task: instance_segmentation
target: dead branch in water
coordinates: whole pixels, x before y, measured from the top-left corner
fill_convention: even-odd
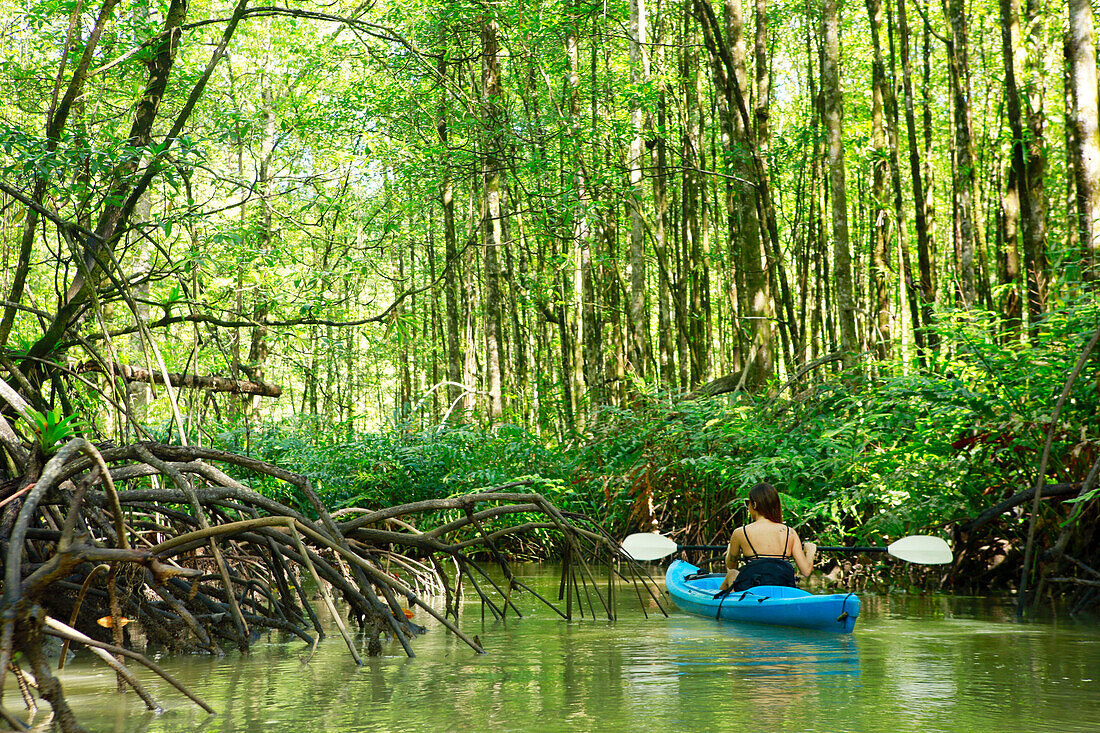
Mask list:
[[[8,486],[0,512],[0,553],[4,558],[0,637],[0,690],[10,669],[33,674],[39,695],[50,702],[62,731],[81,730],[49,668],[42,642],[47,633],[99,653],[152,708],[157,706],[122,663],[125,656],[145,664],[206,710],[211,708],[133,649],[139,642],[171,652],[221,654],[224,644],[246,649],[268,628],[293,633],[309,643],[326,632],[313,593],[317,593],[354,659],[381,653],[383,637],[398,643],[412,657],[411,640],[426,629],[411,619],[426,613],[480,654],[481,642],[460,629],[459,602],[469,588],[495,618],[520,613],[514,597],[525,590],[562,617],[585,616],[615,618],[615,580],[633,580],[641,601],[657,598],[645,575],[629,565],[620,573],[617,543],[586,517],[562,512],[535,490],[536,480],[523,480],[467,494],[379,509],[341,512],[341,523],[326,509],[307,478],[251,458],[209,448],[143,443],[100,450],[84,439],[74,439],[43,464],[29,459],[24,474]],[[554,532],[565,552],[560,598],[549,601],[514,576],[501,546],[512,537],[537,530]],[[249,486],[263,483],[273,495],[293,497],[291,507]],[[595,565],[606,566],[609,582],[603,591],[596,583]],[[484,556],[500,567],[503,584],[479,563]],[[432,595],[445,598],[442,612],[429,600]],[[11,726],[20,721],[9,711],[0,711]]]

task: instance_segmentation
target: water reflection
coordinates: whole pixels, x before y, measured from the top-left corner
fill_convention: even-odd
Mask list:
[[[727,623],[716,624],[709,620],[678,614],[668,624],[672,648],[678,652],[674,664],[680,666],[680,673],[694,673],[709,668],[734,672],[742,676],[761,677],[783,677],[798,676],[825,677],[860,674],[858,642],[855,636],[810,630]]]
[[[925,733],[985,730],[1010,731],[1091,731],[1100,697],[1100,633],[1089,627],[995,622],[999,605],[947,597],[866,599],[854,635],[721,623],[682,613],[648,618],[626,607],[616,623],[588,620],[566,623],[539,609],[536,601],[523,606],[526,618],[478,624],[479,608],[472,606],[464,623],[468,632],[478,633],[490,653],[478,657],[459,641],[436,627],[415,643],[416,659],[406,659],[398,646],[356,668],[337,636],[322,642],[313,657],[297,639],[274,636],[248,656],[167,658],[159,662],[219,711],[208,717],[162,683],[143,674],[152,693],[169,711],[159,716],[145,712],[134,695],[115,696],[112,673],[97,662],[81,657],[62,673],[70,701],[90,730],[100,733],[296,732],[445,731],[705,731],[734,729],[738,720],[766,720],[765,730]],[[10,689],[4,704],[17,711],[22,707]]]

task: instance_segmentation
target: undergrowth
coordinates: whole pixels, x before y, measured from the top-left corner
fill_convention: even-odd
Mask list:
[[[469,492],[526,477],[538,479],[532,487],[567,511],[582,512],[599,520],[613,533],[659,530],[691,542],[724,542],[733,526],[747,519],[739,501],[757,481],[770,481],[782,492],[788,522],[820,543],[880,542],[906,534],[942,532],[947,524],[971,518],[994,503],[1034,484],[1040,455],[1056,401],[1091,331],[1083,325],[1098,321],[1096,304],[1063,308],[1047,321],[1041,338],[1033,347],[986,336],[997,329],[973,314],[946,314],[942,322],[943,347],[934,361],[909,373],[878,373],[873,381],[841,374],[812,384],[798,385],[780,401],[744,394],[689,402],[654,396],[632,408],[606,408],[584,439],[550,444],[526,429],[509,425],[490,430],[467,426],[347,436],[346,428],[309,418],[220,433],[223,445],[309,476],[328,506],[373,508]],[[1081,481],[1098,455],[1099,356],[1093,355],[1073,388],[1055,427],[1047,483]]]

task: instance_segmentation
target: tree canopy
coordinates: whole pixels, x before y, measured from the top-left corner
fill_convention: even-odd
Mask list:
[[[669,0],[254,2],[0,0],[0,547],[5,560],[0,685],[20,647],[60,716],[65,706],[39,653],[42,633],[68,634],[29,606],[88,603],[112,621],[110,651],[123,647],[118,591],[163,626],[162,641],[216,650],[215,636],[247,647],[250,623],[306,632],[317,621],[295,578],[302,567],[338,591],[376,644],[384,628],[404,644],[417,632],[397,600],[414,589],[389,577],[390,558],[453,601],[445,572],[431,558],[448,553],[472,585],[468,547],[495,558],[561,549],[567,610],[588,554],[617,559],[611,532],[664,529],[690,544],[724,542],[737,519],[733,501],[758,480],[774,481],[806,537],[879,540],[919,531],[952,537],[957,565],[912,582],[1017,589],[1022,613],[1050,587],[1069,588],[1074,610],[1096,603],[1100,453],[1100,137],[1093,5],[1087,0],[1058,2]],[[830,577],[854,588],[867,577],[848,563]],[[217,569],[165,569],[170,556]],[[491,487],[537,486],[543,494],[503,494]],[[218,543],[245,549],[227,563]],[[429,512],[421,527],[399,518]],[[190,591],[179,575],[204,578]]]

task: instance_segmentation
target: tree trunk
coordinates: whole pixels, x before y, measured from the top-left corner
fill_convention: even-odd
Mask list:
[[[1000,232],[999,260],[1000,280],[1005,289],[1004,299],[1001,311],[1006,327],[1006,339],[1012,339],[1018,334],[1022,325],[1022,302],[1020,296],[1019,231],[1020,225],[1020,198],[1017,180],[1018,171],[1010,160],[1005,191],[1002,197],[999,226]]]
[[[905,8],[905,0],[899,0],[899,33],[903,67],[903,80],[906,98],[906,114],[910,169],[914,192],[914,224],[917,237],[920,305],[920,318],[915,337],[918,348],[925,356],[936,349],[938,337],[931,328],[936,297],[933,227],[934,218],[933,181],[929,158],[930,150],[931,106],[929,98],[930,54],[930,34],[926,23],[923,28],[922,107],[921,143],[918,142],[909,42],[910,36]]]
[[[844,365],[846,369],[854,368],[860,349],[856,330],[854,293],[850,253],[842,119],[842,93],[840,77],[840,24],[836,0],[825,0],[823,12],[824,61],[822,78],[823,112],[827,135],[830,195],[831,199],[834,270],[834,283],[840,335],[840,346],[844,354]]]
[[[745,201],[737,218],[744,223],[741,239],[743,250],[748,256],[744,262],[752,328],[757,352],[752,364],[746,365],[749,370],[748,384],[759,388],[766,384],[776,372],[775,335],[776,311],[772,282],[782,275],[777,251],[772,258],[767,256],[769,234],[761,224],[766,217],[766,208],[771,206],[770,198],[759,195],[768,182],[763,180],[767,170],[755,170],[754,162],[750,155],[752,144],[738,145],[746,149],[738,156],[742,160],[733,174],[746,180],[747,184],[739,182],[737,199]],[[754,42],[755,82],[756,95],[754,108],[756,152],[765,160],[771,143],[770,126],[770,85],[769,80],[767,7],[766,0],[756,0],[756,22]],[[745,88],[740,80],[747,80],[746,61],[743,48],[735,48],[736,54],[732,60],[738,75],[734,91]],[[725,0],[727,28],[732,31],[732,22],[742,22],[740,0]],[[750,141],[752,133],[744,124],[734,124],[735,142]],[[736,120],[741,120],[735,107],[731,112]],[[732,37],[743,36],[743,29]]]
[[[1098,126],[1098,111],[1097,72],[1093,12],[1090,0],[1068,0],[1069,27],[1066,46],[1070,74],[1073,105],[1071,115],[1073,135],[1073,157],[1077,196],[1078,229],[1085,260],[1083,272],[1084,279],[1095,282],[1100,278],[1100,130]]]
[[[440,52],[438,67],[439,76],[442,82],[437,118],[437,132],[443,156],[443,169],[440,190],[443,218],[444,253],[445,259],[444,267],[445,315],[445,336],[447,379],[454,384],[448,386],[448,406],[460,398],[463,390],[457,385],[462,383],[462,373],[463,355],[460,347],[459,280],[459,267],[454,208],[454,186],[452,180],[448,124],[447,120],[449,112],[447,103],[448,91],[446,82],[448,78],[447,53],[445,47]]]
[[[774,330],[775,313],[768,272],[762,251],[763,233],[760,221],[760,194],[765,184],[757,165],[757,142],[753,137],[743,92],[748,80],[743,12],[740,0],[726,0],[723,5],[725,30],[720,29],[708,5],[700,1],[695,3],[695,11],[703,30],[718,94],[718,108],[721,122],[725,180],[725,202],[730,259],[740,267],[730,275],[733,281],[740,272],[741,280],[737,285],[738,295],[743,294],[743,303],[737,303],[737,311],[748,316],[745,330],[752,334],[752,345],[746,354],[754,354],[751,364],[739,364],[740,368],[749,370],[746,383],[751,386],[761,386],[775,373]],[[757,141],[762,131],[767,140],[768,88],[766,77],[762,82],[758,71],[755,116],[759,126]],[[763,31],[757,29],[756,49],[764,48],[764,56],[757,59],[757,67],[766,69],[766,20]]]
[[[926,202],[921,161],[921,148],[918,143],[912,75],[911,53],[909,43],[910,35],[905,0],[898,0],[898,35],[902,69],[902,77],[910,175],[913,188],[914,214],[914,226],[917,242],[918,278],[908,277],[912,292],[914,341],[921,356],[925,358],[928,345],[928,329],[931,324],[932,304],[934,300],[931,277],[929,224],[925,206]]]
[[[632,371],[644,381],[653,361],[648,324],[645,236],[642,208],[643,204],[643,176],[650,159],[644,138],[651,126],[649,117],[635,100],[631,106],[631,122],[634,134],[629,151],[629,214],[631,226],[628,272],[630,284],[628,330],[630,337],[628,357]],[[639,90],[650,81],[650,64],[648,48],[648,21],[645,0],[631,0],[631,36],[630,51],[632,84]],[[633,99],[640,99],[639,93]]]
[[[890,275],[891,247],[891,226],[887,188],[887,172],[890,155],[887,150],[886,115],[885,111],[888,86],[881,41],[883,10],[882,0],[866,0],[873,48],[872,77],[872,162],[873,180],[871,216],[872,240],[870,271],[870,297],[873,310],[872,342],[879,359],[884,361],[890,353],[892,342]]]
[[[462,383],[469,388],[479,383],[478,314],[482,312],[481,303],[481,295],[476,274],[478,267],[477,233],[480,233],[480,221],[481,217],[479,196],[481,187],[475,184],[472,188],[469,214],[471,219],[471,232],[465,252],[462,256],[464,276],[462,280],[464,299],[462,311],[464,313],[462,354],[464,354]],[[477,403],[477,391],[467,390],[463,399],[463,411],[468,420],[475,414]]]
[[[1015,186],[1015,200],[1008,201],[1009,207],[1018,204],[1021,237],[1027,280],[1027,296],[1029,319],[1033,329],[1039,315],[1044,309],[1045,281],[1043,275],[1042,245],[1035,241],[1035,237],[1044,237],[1045,226],[1035,211],[1037,207],[1042,208],[1042,202],[1034,200],[1036,196],[1042,197],[1042,184],[1035,185],[1030,179],[1033,174],[1042,170],[1042,162],[1037,165],[1030,159],[1032,151],[1028,142],[1030,115],[1024,110],[1028,97],[1018,85],[1024,73],[1024,58],[1026,54],[1023,41],[1019,0],[999,0],[1002,25],[1002,51],[1005,68],[1005,93],[1009,125],[1012,135],[1009,183]]]
[[[901,269],[899,288],[902,303],[899,317],[902,345],[906,342],[904,315],[908,315],[909,327],[914,333],[919,327],[920,319],[918,283],[913,271],[906,220],[905,198],[901,175],[899,135],[900,119],[897,96],[898,85],[897,60],[895,49],[896,32],[893,11],[892,0],[887,0],[888,35],[890,52],[890,69],[888,83],[884,86],[887,115],[887,129],[890,171],[894,198],[894,214]]]
[[[411,346],[416,334],[406,329],[416,328],[411,324],[416,323],[415,302],[410,300],[401,302],[393,312],[394,321],[398,326],[396,333],[399,345],[395,352],[397,364],[395,365],[398,376],[398,390],[394,414],[404,419],[410,419],[413,402],[413,355]],[[396,253],[397,277],[393,284],[395,301],[399,298],[403,288],[413,287],[412,274],[415,270],[413,241],[411,237],[406,244],[408,248],[408,264],[406,268],[406,251],[401,245],[395,247]],[[411,210],[408,217],[411,231],[413,215]]]
[[[525,410],[528,388],[528,358],[531,335],[524,320],[521,316],[516,297],[507,297],[508,318],[511,325],[512,338],[504,340],[511,348],[510,390],[521,401],[512,403],[513,412],[525,421],[529,417]],[[503,250],[506,276],[503,281],[510,284],[517,282],[517,266],[519,272],[527,271],[523,249],[508,245]],[[510,243],[522,240],[522,227],[520,224],[518,234],[513,235],[509,226],[504,227],[505,240]],[[519,208],[514,205],[508,206],[511,196],[505,196],[506,208],[515,211]],[[518,215],[514,220],[519,222]]]
[[[760,169],[757,173],[759,179],[755,197],[761,229],[760,239],[767,268],[768,284],[772,294],[768,324],[769,336],[773,335],[777,323],[785,361],[790,369],[794,367],[800,346],[794,307],[794,299],[789,284],[779,237],[775,208],[771,192],[772,172],[764,162],[770,159],[771,141],[770,109],[771,105],[771,68],[769,45],[768,12],[766,0],[756,0],[756,31],[754,48],[756,85],[755,115],[757,151],[756,156]],[[769,363],[759,365],[769,376],[776,371],[776,359],[773,346]],[[785,314],[785,318],[777,317],[777,313]]]
[[[505,246],[504,221],[504,181],[505,171],[502,152],[502,124],[500,102],[502,92],[499,55],[498,24],[495,18],[483,14],[479,23],[482,47],[482,105],[488,130],[482,165],[483,191],[482,234],[484,254],[486,367],[490,405],[489,416],[491,425],[503,421],[503,372],[505,368],[502,306],[500,253]]]
[[[148,323],[149,315],[150,284],[148,278],[151,268],[152,253],[149,244],[143,240],[132,241],[131,245],[136,251],[135,262],[131,270],[135,277],[136,282],[133,288],[135,311],[133,315],[135,322]],[[127,386],[129,393],[129,410],[131,419],[137,423],[144,424],[146,420],[147,407],[152,397],[152,393],[147,383],[132,381]],[[130,345],[134,358],[140,358],[144,363],[149,363],[142,326],[131,336]],[[148,194],[140,198],[133,217],[140,223],[150,222],[151,214],[151,200]]]
[[[956,241],[958,292],[961,307],[969,309],[976,305],[977,279],[974,259],[977,236],[974,200],[974,184],[975,180],[970,101],[970,80],[968,54],[968,29],[963,0],[944,0],[944,11],[949,23],[951,36],[947,45],[953,104],[954,161],[953,176],[956,203],[955,220],[957,227]]]
[[[274,192],[272,169],[278,123],[275,107],[275,94],[271,87],[271,80],[266,78],[261,81],[261,114],[263,134],[256,186],[259,196],[260,211],[255,225],[256,237],[256,250],[261,258],[272,249],[274,236],[271,209]],[[245,372],[252,381],[265,382],[265,369],[270,350],[267,338],[267,328],[264,324],[271,312],[267,293],[258,288],[254,293],[251,319],[257,324],[251,328],[248,362]],[[255,410],[259,405],[258,400],[253,398],[248,409]]]
[[[569,70],[568,84],[569,96],[569,116],[571,135],[567,143],[569,147],[568,162],[574,171],[574,188],[576,200],[572,216],[572,276],[566,284],[574,327],[570,336],[572,351],[570,356],[572,392],[576,400],[574,414],[581,423],[581,396],[586,387],[585,358],[586,329],[591,327],[585,320],[585,291],[590,288],[590,271],[591,233],[589,223],[589,200],[587,172],[582,149],[580,107],[580,46],[578,29],[574,26],[582,18],[576,9],[565,39]]]
[[[628,360],[627,343],[632,327],[624,324],[624,300],[629,300],[632,290],[627,282],[622,279],[618,271],[619,252],[618,237],[618,212],[613,204],[604,214],[604,220],[601,224],[602,249],[604,260],[601,276],[601,307],[607,314],[606,328],[600,329],[610,347],[610,358],[604,369],[603,379],[607,386],[602,391],[604,403],[616,406],[623,405]]]
[[[683,165],[681,190],[680,267],[676,293],[678,302],[680,379],[682,386],[695,385],[701,380],[702,366],[698,361],[699,352],[693,339],[697,334],[697,321],[702,315],[698,309],[700,305],[699,288],[700,273],[696,271],[695,265],[701,257],[701,193],[702,183],[700,179],[701,136],[699,102],[699,70],[698,57],[694,46],[689,39],[695,34],[690,22],[690,10],[685,6],[685,39],[681,59],[681,87],[684,122],[681,132],[681,158]]]
[[[598,195],[603,189],[597,178],[589,184],[587,195],[592,207],[590,236],[582,240],[580,273],[582,286],[581,317],[583,326],[584,374],[587,392],[589,426],[595,425],[599,407],[605,402],[606,370],[604,355],[604,326],[601,278],[602,271],[600,248],[606,241],[609,216],[599,203]],[[599,151],[602,147],[599,142],[596,121],[603,117],[596,85],[596,66],[599,44],[594,32],[590,39],[589,71],[592,82],[589,101],[591,125],[588,136],[592,144],[592,164],[594,170],[600,171]],[[578,158],[584,154],[578,150]]]
[[[1049,283],[1049,264],[1046,249],[1046,222],[1047,210],[1045,182],[1046,166],[1044,103],[1047,43],[1045,36],[1045,20],[1035,2],[1026,3],[1026,25],[1031,30],[1026,42],[1029,49],[1025,62],[1028,78],[1024,99],[1027,104],[1027,177],[1025,182],[1028,189],[1026,206],[1021,198],[1021,214],[1024,221],[1024,251],[1028,282],[1029,326],[1034,338],[1039,320],[1046,312]]]
[[[673,339],[673,321],[671,309],[672,290],[668,267],[668,214],[669,208],[667,186],[667,138],[665,132],[668,123],[667,112],[667,92],[662,81],[658,94],[658,135],[656,143],[656,170],[653,177],[653,192],[655,215],[654,249],[658,267],[657,299],[658,303],[658,370],[663,389],[671,389],[675,384],[675,349]],[[663,50],[658,43],[659,59],[663,59]]]

